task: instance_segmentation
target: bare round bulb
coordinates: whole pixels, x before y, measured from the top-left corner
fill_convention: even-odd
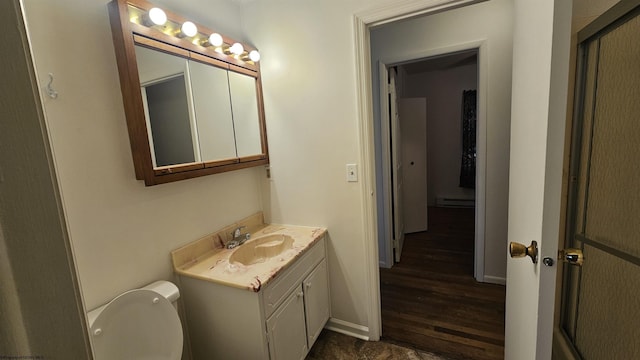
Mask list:
[[[209,37],[209,39],[208,40],[211,45],[217,47],[221,46],[223,43],[223,39],[221,35],[217,33],[212,33]]]
[[[231,46],[230,51],[230,52],[236,55],[240,55],[244,52],[244,48],[242,44],[238,43],[235,43]]]
[[[193,22],[187,21],[183,23],[181,27],[181,31],[184,35],[188,37],[192,37],[196,35],[197,33],[197,29],[196,25]]]
[[[260,59],[260,53],[256,50],[252,50],[249,54],[249,56],[250,60],[254,62],[258,62]]]
[[[165,12],[161,9],[156,7],[153,8],[148,11],[148,16],[151,21],[154,25],[158,25],[160,26],[164,25],[167,21],[167,17]]]

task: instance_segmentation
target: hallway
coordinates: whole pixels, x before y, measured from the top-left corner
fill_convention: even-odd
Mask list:
[[[443,208],[429,207],[429,231],[406,235],[401,261],[390,269],[380,269],[383,335],[382,340],[445,356],[452,359],[502,359],[504,348],[504,312],[505,286],[477,283],[473,277],[474,227],[474,210],[465,208]]]

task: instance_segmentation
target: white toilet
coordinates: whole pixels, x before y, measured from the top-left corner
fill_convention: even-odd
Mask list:
[[[183,333],[179,317],[176,308],[176,302],[179,297],[179,291],[176,285],[167,281],[157,281],[142,288],[128,291],[118,296],[110,302],[88,313],[88,319],[93,347],[96,360],[152,360],[181,360],[183,341]]]

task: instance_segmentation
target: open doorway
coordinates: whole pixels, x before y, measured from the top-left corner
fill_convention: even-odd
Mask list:
[[[382,182],[384,201],[381,213],[386,214],[384,221],[387,229],[380,244],[381,267],[390,268],[401,259],[405,234],[422,232],[428,229],[429,207],[454,207],[475,208],[477,141],[478,136],[477,127],[478,48],[392,64],[380,63],[381,93],[381,116]]]
[[[475,204],[477,141],[478,48],[459,51],[387,65],[380,65],[381,79],[388,73],[388,109],[381,109],[381,113],[388,112],[389,126],[383,125],[381,140],[389,142],[388,181],[390,201],[389,218],[394,239],[393,266],[380,266],[381,292],[382,336],[385,340],[451,357],[468,356],[479,359],[497,359],[502,356],[504,337],[504,287],[476,282],[474,276],[475,241],[477,232]]]
[[[412,8],[389,7],[356,15],[354,19],[357,73],[361,81],[358,90],[359,107],[361,114],[359,123],[362,137],[362,161],[370,175],[364,178],[363,197],[365,216],[364,234],[370,241],[365,244],[369,262],[367,267],[370,278],[369,338],[375,340],[382,335],[382,318],[379,310],[381,296],[380,267],[385,256],[383,242],[388,231],[386,210],[383,204],[382,174],[383,170],[381,144],[381,119],[380,68],[387,64],[393,64],[478,48],[478,86],[477,109],[478,125],[477,172],[484,171],[486,176],[478,176],[476,187],[477,230],[473,282],[504,284],[506,279],[506,258],[504,249],[506,245],[509,176],[509,128],[511,103],[512,19],[512,2],[508,1],[469,2],[468,6],[460,6],[465,1],[455,2],[436,1],[432,2],[412,1]]]
[[[484,195],[486,150],[484,117],[478,99],[486,95],[479,91],[481,75],[487,70],[480,68],[481,49],[486,45],[480,42],[457,47],[434,50],[422,57],[402,59],[396,62],[380,60],[378,67],[380,83],[379,93],[381,121],[380,142],[382,153],[380,163],[381,173],[378,177],[383,201],[377,205],[382,227],[379,231],[379,255],[381,268],[391,268],[395,262],[400,261],[405,234],[426,231],[428,227],[428,208],[441,207],[471,208],[475,225],[472,246],[473,277],[479,281],[484,281],[484,236],[485,210]]]
[[[475,205],[477,142],[477,115],[478,49],[472,49],[411,61],[389,66],[389,126],[383,126],[382,139],[389,139],[390,156],[389,160],[390,176],[386,184],[391,188],[390,212],[394,238],[393,249],[395,263],[400,261],[403,235],[427,231],[429,227],[429,213],[441,208],[467,208],[471,215],[472,238],[475,239]],[[402,238],[396,235],[398,228],[403,229]],[[473,239],[470,248],[473,254]]]

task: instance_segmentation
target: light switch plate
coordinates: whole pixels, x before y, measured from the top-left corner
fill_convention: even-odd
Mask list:
[[[355,164],[347,164],[346,167],[347,175],[346,175],[348,183],[349,182],[357,182],[358,180],[357,165]]]

